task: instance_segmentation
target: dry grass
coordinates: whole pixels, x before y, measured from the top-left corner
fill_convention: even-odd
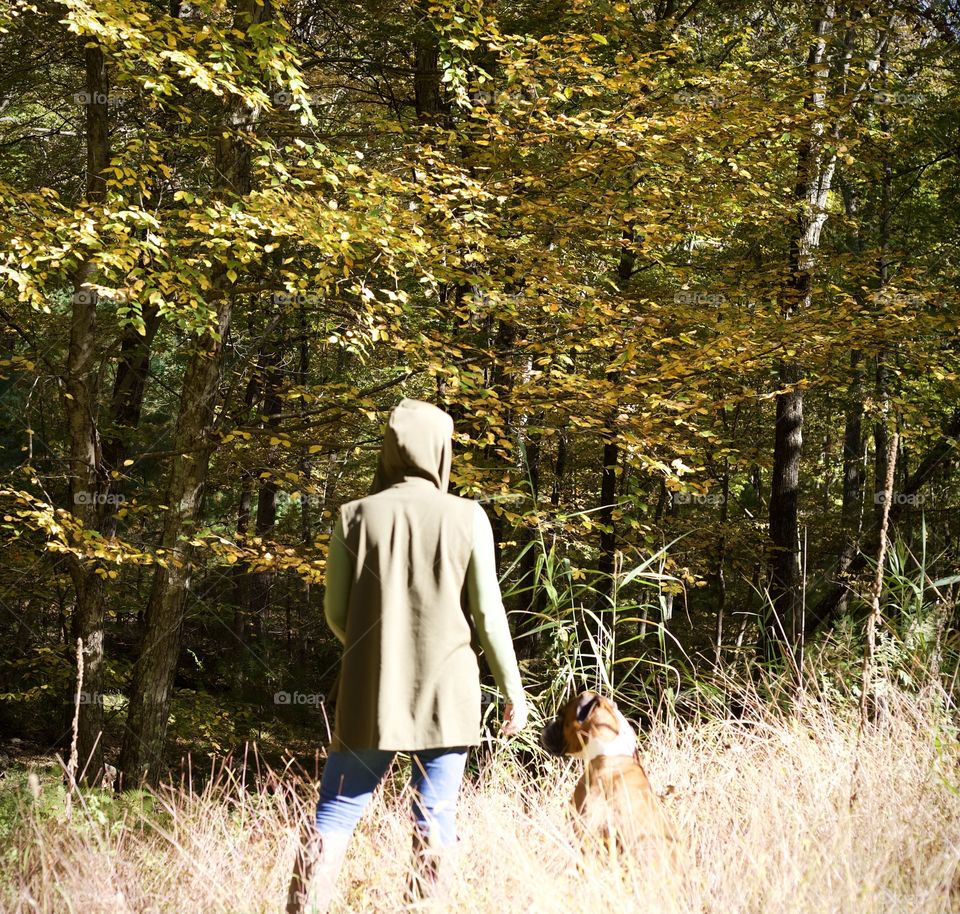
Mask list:
[[[564,814],[578,764],[557,765],[549,776],[536,779],[515,772],[507,754],[490,764],[476,784],[465,787],[460,812],[461,850],[449,909],[463,914],[591,911],[736,912],[950,912],[960,910],[960,797],[956,736],[918,702],[903,698],[862,739],[856,801],[850,802],[856,731],[854,723],[814,700],[787,716],[764,712],[748,722],[721,721],[653,733],[645,748],[646,767],[656,790],[670,792],[665,802],[686,843],[687,877],[685,885],[665,888],[653,866],[612,859],[598,848],[577,850]],[[76,806],[72,825],[56,815],[27,813],[14,832],[0,886],[3,910],[21,912],[280,912],[300,818],[312,803],[312,784],[289,777],[264,779],[259,791],[250,791],[225,776],[198,792],[161,790],[150,814],[107,815],[91,801]],[[399,911],[409,840],[406,799],[393,783],[379,795],[357,835],[342,882],[338,911]]]

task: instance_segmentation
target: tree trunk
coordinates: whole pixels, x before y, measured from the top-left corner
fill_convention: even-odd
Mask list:
[[[103,466],[99,434],[96,424],[98,397],[96,354],[96,294],[83,286],[95,280],[95,265],[89,258],[81,264],[75,277],[70,338],[65,375],[64,407],[70,442],[70,481],[71,511],[86,530],[95,531],[101,528],[101,517],[108,505],[109,478]],[[77,725],[77,752],[82,779],[91,784],[99,782],[103,772],[103,716],[102,697],[104,662],[103,639],[104,609],[104,577],[97,573],[99,565],[71,555],[67,563],[76,591],[76,605],[72,621],[73,643],[82,638],[84,679]],[[105,198],[105,169],[109,166],[110,152],[107,115],[109,83],[104,54],[98,46],[85,48],[86,91],[86,136],[87,154],[86,201],[94,205]]]
[[[877,352],[875,360],[875,379],[876,417],[873,430],[875,459],[874,478],[874,516],[879,519],[882,514],[881,500],[877,496],[886,480],[889,444],[890,401],[889,374],[886,349],[881,346]],[[878,234],[879,254],[877,264],[878,287],[876,301],[878,319],[882,319],[883,303],[883,292],[889,281],[889,254],[891,207],[892,164],[889,155],[884,155],[883,174],[881,181]],[[880,68],[881,76],[886,77],[888,66],[887,54],[881,56]],[[881,114],[880,128],[883,132],[889,129],[888,119]]]
[[[789,389],[777,396],[775,442],[769,510],[769,530],[773,548],[769,589],[771,613],[765,624],[764,640],[766,647],[795,646],[800,617],[801,587],[798,512],[799,478],[802,441],[803,393],[797,386],[801,376],[800,367],[794,363],[782,363],[779,370],[779,384]]]
[[[235,685],[239,686],[242,679],[240,661],[244,653],[246,624],[248,609],[246,605],[247,591],[244,582],[247,572],[246,563],[239,562],[232,568],[232,584],[234,607],[232,628],[235,639],[233,646]],[[253,482],[251,473],[244,472],[241,481],[241,488],[238,502],[236,530],[238,541],[243,543],[249,534],[253,493]]]
[[[850,377],[843,443],[843,476],[841,522],[843,540],[841,546],[839,571],[843,575],[856,552],[862,525],[862,490],[863,432],[862,428],[863,404],[861,354],[858,350],[852,350],[850,356]]]
[[[314,524],[313,511],[316,496],[310,492],[312,473],[312,463],[308,447],[305,443],[301,449],[298,469],[301,475],[301,542],[306,554],[312,549],[314,540],[313,531]],[[296,670],[303,669],[306,657],[305,617],[312,618],[311,606],[312,588],[309,580],[301,577],[302,599],[298,604],[296,638],[296,655],[293,661]],[[297,373],[297,383],[302,388],[306,388],[310,380],[310,332],[305,307],[301,305],[298,312],[298,347],[299,359]],[[297,399],[298,411],[303,411],[302,419],[306,421],[307,401],[303,396]]]
[[[606,432],[602,454],[601,482],[600,493],[600,508],[598,512],[598,521],[601,526],[599,546],[598,572],[599,572],[597,608],[602,609],[612,606],[613,578],[615,568],[616,532],[614,522],[613,513],[617,499],[617,469],[620,457],[620,449],[616,439],[616,431],[611,428]],[[619,372],[613,372],[609,375],[611,383],[615,386],[619,383]],[[611,414],[611,426],[617,417]]]
[[[416,7],[421,19],[416,25],[414,41],[414,97],[417,119],[423,124],[439,126],[443,120],[443,103],[441,77],[439,65],[439,36],[432,22],[428,3],[418,2]]]
[[[271,338],[265,341],[258,363],[262,396],[260,411],[260,428],[276,432],[282,404],[281,396],[282,374],[280,368],[282,356],[282,332],[273,327],[267,331]],[[242,635],[245,642],[263,640],[265,619],[275,575],[269,571],[246,571],[239,580],[242,592],[241,601],[245,616]],[[267,535],[275,527],[279,489],[277,481],[272,474],[264,477],[257,473],[259,481],[254,528],[255,536],[260,537]],[[268,464],[260,468],[262,472],[269,472],[274,465],[275,447],[267,451]]]
[[[489,386],[494,389],[501,388],[500,401],[505,404],[510,404],[514,381],[514,375],[512,362],[517,336],[517,327],[513,322],[498,319],[493,345],[496,355],[489,374]],[[503,514],[494,512],[491,521],[494,536],[496,556],[496,566],[499,572],[501,556],[501,544],[505,537],[505,519]],[[484,457],[486,465],[495,465],[497,461],[502,459],[496,453],[497,444],[491,444],[484,447]],[[509,434],[510,422],[510,410],[508,406],[503,419],[504,432]]]
[[[614,589],[616,534],[613,513],[617,499],[617,469],[620,459],[620,449],[615,428],[619,412],[619,406],[614,406],[607,418],[608,426],[603,435],[599,522],[601,526],[599,547],[597,596],[594,609],[599,610],[612,606],[612,596]],[[635,267],[636,259],[633,247],[635,236],[631,226],[623,230],[621,251],[617,266],[618,289],[622,292],[630,280]],[[620,385],[620,371],[609,371],[608,376],[611,384],[615,389]]]
[[[522,542],[523,556],[520,568],[521,586],[528,589],[524,597],[527,613],[517,646],[518,656],[524,659],[534,658],[539,653],[542,637],[536,629],[543,623],[538,614],[541,613],[545,592],[541,582],[537,578],[536,565],[540,554],[538,550],[539,530],[535,527],[526,527]],[[527,434],[526,455],[526,466],[534,511],[539,513],[540,471],[541,447],[539,433]],[[538,421],[542,421],[541,413]]]
[[[165,564],[157,568],[146,612],[146,628],[134,674],[120,763],[122,786],[129,788],[145,783],[156,784],[159,774],[169,712],[169,701],[177,665],[184,604],[191,577],[191,550],[184,538],[195,521],[213,445],[210,436],[225,339],[230,326],[233,307],[224,265],[218,263],[212,271],[211,284],[216,303],[216,325],[202,334],[187,365],[174,435],[174,452],[164,500],[168,506],[160,543]],[[224,129],[216,142],[214,185],[219,196],[244,195],[250,191],[250,153],[240,134],[251,129],[253,114],[243,101],[233,96],[228,100]],[[244,32],[261,21],[268,7],[253,0],[240,0],[235,16],[235,27]]]
[[[551,490],[551,506],[555,508],[559,507],[567,466],[567,438],[566,431],[562,429],[557,433],[557,451],[555,460],[553,482]]]
[[[862,469],[864,444],[863,429],[864,402],[862,352],[852,348],[849,362],[850,374],[845,415],[842,461],[841,541],[838,568],[839,575],[843,578],[856,553],[863,522],[863,473]],[[858,217],[859,203],[853,187],[846,181],[841,181],[841,187],[847,216],[854,220]],[[861,231],[858,226],[853,237],[853,247],[858,255],[862,255],[864,248]],[[859,306],[865,309],[867,304],[866,297],[862,289],[858,287],[853,294]]]
[[[717,613],[715,631],[715,666],[719,667],[723,658],[723,640],[725,636],[725,618],[727,593],[725,573],[725,565],[727,549],[727,527],[729,519],[729,507],[730,479],[729,458],[724,457],[724,466],[721,482],[720,525],[720,532],[717,550],[715,580],[717,591]]]
[[[234,636],[232,672],[233,688],[239,692],[245,680],[245,666],[243,662],[246,650],[245,639],[249,609],[248,603],[249,589],[246,585],[247,562],[239,561],[232,567],[232,593],[234,610],[232,624],[232,632]],[[239,543],[244,544],[249,535],[252,513],[254,481],[256,477],[255,469],[245,469],[241,476],[237,511],[236,532]],[[251,374],[244,395],[244,421],[249,421],[254,407],[259,400],[262,380],[258,362]]]
[[[769,611],[761,631],[760,652],[763,657],[780,656],[784,650],[795,651],[802,637],[803,582],[801,577],[799,531],[799,497],[803,418],[802,367],[792,359],[784,358],[779,362],[774,450],[769,511],[769,530],[772,549],[769,590]],[[813,84],[807,106],[815,115],[809,134],[800,145],[795,193],[801,208],[790,252],[788,277],[784,287],[784,319],[809,306],[812,295],[813,272],[822,229],[827,217],[827,200],[832,181],[836,158],[824,145],[825,122],[820,112],[826,103],[826,37],[832,25],[833,3],[825,3],[815,24],[815,39],[808,53],[807,69]]]

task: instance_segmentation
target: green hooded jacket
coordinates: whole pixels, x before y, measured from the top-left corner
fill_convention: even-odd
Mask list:
[[[452,448],[453,421],[447,413],[428,403],[405,398],[390,414],[371,495],[342,505],[330,543],[324,609],[330,627],[344,644],[332,750],[379,749],[405,751],[479,744],[481,703],[478,660],[472,644],[479,640],[500,688],[519,709],[525,700],[495,570],[492,529],[480,503],[448,493]]]

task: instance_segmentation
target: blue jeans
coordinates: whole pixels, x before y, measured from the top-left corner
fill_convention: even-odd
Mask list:
[[[358,752],[342,751],[330,753],[323,772],[316,815],[316,828],[322,834],[351,834],[367,807],[374,791],[387,773],[396,753],[388,750],[367,750]],[[447,846],[457,842],[455,819],[457,799],[468,751],[465,747],[419,750],[411,755],[412,767],[410,781],[413,795],[412,808],[417,830],[427,841]]]

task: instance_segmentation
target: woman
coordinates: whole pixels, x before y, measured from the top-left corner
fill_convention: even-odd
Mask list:
[[[527,708],[495,570],[493,533],[480,503],[448,493],[454,424],[448,414],[429,403],[405,398],[390,414],[371,495],[342,506],[331,537],[325,593],[325,615],[330,628],[344,645],[333,740],[322,778],[315,829],[298,853],[288,899],[287,914],[326,913],[352,832],[398,751],[411,753],[414,827],[414,866],[407,897],[410,901],[435,891],[444,850],[456,843],[455,810],[468,747],[480,744],[480,681],[473,632],[483,649],[498,685],[507,696],[502,731],[512,736],[526,724]]]

